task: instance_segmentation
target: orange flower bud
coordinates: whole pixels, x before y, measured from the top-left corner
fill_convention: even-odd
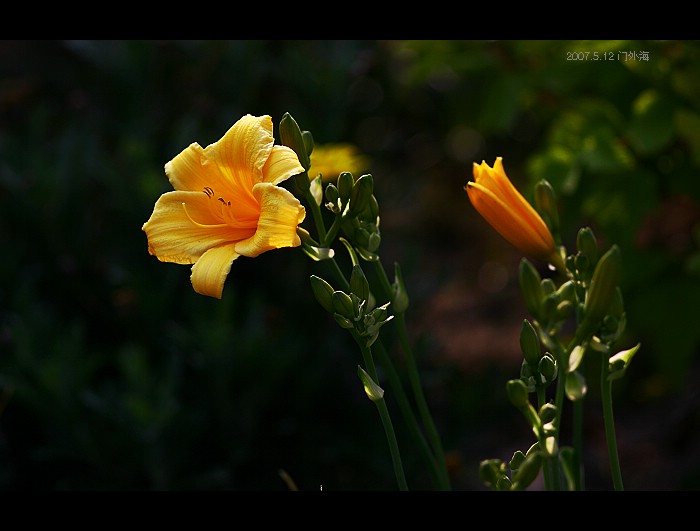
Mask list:
[[[503,237],[526,256],[552,263],[560,270],[564,270],[563,260],[557,251],[554,240],[546,224],[537,212],[511,183],[503,168],[502,157],[498,157],[495,162],[493,168],[484,162],[479,165],[474,162],[473,169],[474,181],[468,182],[465,188],[472,204],[483,218]]]

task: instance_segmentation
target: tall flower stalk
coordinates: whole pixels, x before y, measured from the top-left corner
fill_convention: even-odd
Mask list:
[[[522,412],[537,439],[526,452],[516,451],[508,462],[498,459],[487,459],[481,462],[480,473],[485,484],[496,490],[523,490],[533,483],[541,469],[546,490],[582,490],[582,407],[587,388],[584,376],[579,370],[585,354],[596,357],[601,366],[601,398],[611,475],[615,490],[623,490],[612,406],[612,381],[621,377],[639,346],[611,355],[625,328],[625,315],[620,288],[621,264],[620,250],[615,244],[601,256],[592,230],[586,226],[577,233],[577,251],[568,255],[560,240],[556,196],[550,184],[542,179],[536,186],[534,208],[508,180],[500,156],[492,168],[484,162],[480,165],[474,164],[474,181],[468,182],[465,188],[474,207],[490,225],[525,256],[521,261],[519,276],[522,293],[532,320],[524,319],[520,340],[523,357],[519,378],[508,381],[506,388],[509,399]],[[561,430],[564,399],[574,403],[573,435],[574,447],[561,447]],[[554,278],[543,278],[529,259],[545,261],[559,274]],[[573,334],[566,332],[571,321],[575,325]],[[530,393],[535,396],[536,408],[531,404]]]

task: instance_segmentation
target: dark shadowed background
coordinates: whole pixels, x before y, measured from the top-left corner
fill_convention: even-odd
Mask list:
[[[396,490],[396,484],[381,423],[356,376],[360,357],[351,339],[314,300],[307,278],[324,270],[297,249],[285,249],[235,261],[221,301],[197,295],[190,286],[190,267],[163,263],[148,254],[143,226],[160,194],[171,189],[162,166],[193,141],[210,145],[244,114],[272,115],[277,141],[279,120],[286,111],[320,143],[350,142],[368,157],[380,208],[383,263],[400,262],[412,302],[406,314],[428,399],[449,456],[454,490],[485,490],[478,477],[478,462],[487,458],[507,459],[533,442],[528,426],[505,396],[505,381],[518,376],[522,358],[518,341],[522,320],[529,316],[520,295],[517,274],[520,257],[473,209],[464,190],[474,163],[502,156],[509,178],[530,198],[534,183],[545,177],[558,193],[564,244],[573,249],[578,228],[591,226],[603,251],[616,242],[622,250],[628,329],[622,348],[643,343],[624,379],[612,386],[620,457],[626,490],[695,490],[700,484],[700,41],[0,41],[0,449],[0,489],[13,490],[288,490],[279,473],[283,469],[301,490]],[[599,360],[587,359],[585,478],[589,490],[612,490],[596,383]],[[407,441],[402,447],[410,489],[432,489],[416,451]],[[408,436],[397,426],[400,446]],[[400,348],[389,350],[400,364]]]

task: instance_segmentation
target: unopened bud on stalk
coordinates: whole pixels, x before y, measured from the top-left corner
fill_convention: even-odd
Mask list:
[[[539,474],[543,459],[542,453],[538,451],[529,454],[525,460],[514,474],[512,490],[523,490],[535,480]]]
[[[353,319],[355,316],[354,308],[355,306],[350,296],[342,291],[334,291],[332,295],[332,300],[333,310],[337,313],[348,319]]]
[[[609,310],[614,299],[620,278],[621,270],[621,255],[618,245],[613,245],[600,259],[596,265],[584,305],[584,319],[588,322],[589,326],[596,326]]]
[[[544,298],[544,294],[541,283],[541,277],[539,273],[529,260],[524,258],[520,260],[519,271],[519,277],[521,289],[526,306],[530,312],[537,320],[541,320],[541,310]]]
[[[358,297],[360,301],[367,301],[369,297],[369,285],[361,266],[355,265],[352,270],[350,281],[350,290]]]
[[[281,143],[290,148],[296,153],[300,163],[307,171],[310,167],[309,153],[306,148],[306,144],[309,143],[309,139],[305,140],[297,123],[287,111],[281,119],[279,128],[280,132]],[[307,131],[307,136],[311,135]]]
[[[352,174],[348,172],[343,172],[339,174],[337,182],[337,186],[340,198],[344,204],[350,197],[352,192],[354,180]]]
[[[556,195],[550,183],[543,179],[538,182],[535,188],[535,200],[536,208],[554,236],[559,232],[559,219]]]
[[[588,227],[582,227],[577,234],[577,248],[580,253],[587,258],[589,267],[592,267],[596,265],[598,257],[598,250],[597,241],[592,230]]]
[[[323,279],[312,274],[310,278],[312,290],[317,300],[325,310],[331,313],[335,311],[333,304],[333,296],[334,290],[330,284]]]
[[[362,175],[353,185],[350,198],[350,215],[357,215],[364,210],[368,204],[373,193],[373,178],[371,174]]]
[[[525,359],[532,367],[537,367],[541,355],[539,338],[532,324],[526,319],[524,319],[521,329],[520,338],[520,346]]]
[[[506,387],[508,397],[511,402],[516,408],[521,409],[525,408],[530,405],[529,402],[529,394],[526,385],[519,379],[508,380]]]

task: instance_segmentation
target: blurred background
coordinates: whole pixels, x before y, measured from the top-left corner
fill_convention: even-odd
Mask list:
[[[212,144],[243,114],[272,115],[277,142],[279,121],[286,111],[321,144],[348,142],[367,157],[380,207],[383,263],[390,271],[400,262],[411,300],[407,318],[426,395],[448,454],[454,490],[486,490],[478,478],[478,462],[487,458],[507,459],[533,442],[529,427],[505,396],[505,381],[518,377],[522,358],[518,341],[522,320],[529,317],[520,296],[517,274],[520,256],[477,215],[463,190],[474,163],[502,156],[509,178],[529,198],[538,179],[547,178],[559,196],[563,243],[572,250],[579,227],[591,226],[603,251],[616,242],[622,250],[628,328],[620,349],[643,343],[625,377],[614,384],[613,394],[622,472],[626,490],[695,490],[700,483],[700,41],[0,41],[0,421],[0,489],[9,490],[289,490],[281,470],[302,490],[397,490],[389,453],[376,408],[366,397],[356,373],[361,359],[351,337],[315,302],[307,278],[327,271],[294,248],[235,261],[221,301],[197,295],[190,286],[190,267],[163,263],[148,254],[143,226],[160,194],[171,189],[162,166],[192,142]],[[585,404],[585,483],[589,490],[612,490],[597,385],[599,361],[588,356],[583,367],[590,389]],[[433,488],[415,448],[399,421],[394,421],[411,490]],[[381,334],[398,365],[402,355],[387,325]]]

